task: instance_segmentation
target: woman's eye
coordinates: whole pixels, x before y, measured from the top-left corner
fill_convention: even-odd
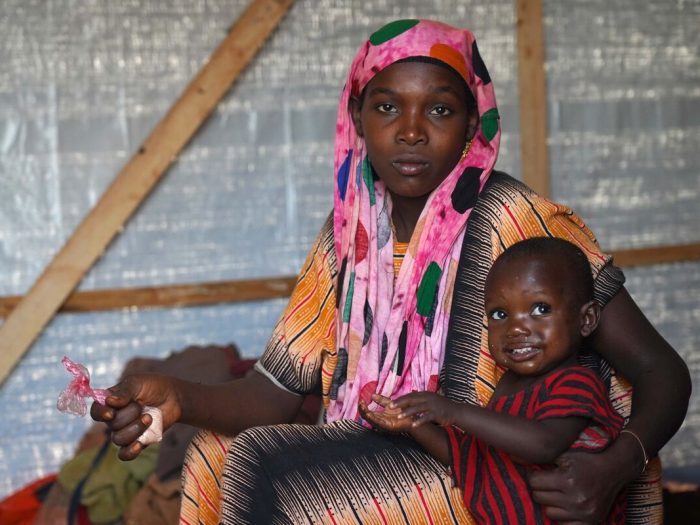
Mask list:
[[[430,112],[431,115],[443,116],[450,115],[452,112],[448,107],[444,106],[435,106]]]
[[[493,320],[502,320],[506,318],[507,314],[502,310],[495,310],[490,313],[489,317]]]
[[[396,112],[396,108],[391,104],[387,103],[382,103],[384,104],[380,104],[377,106],[377,110],[383,113],[392,113]]]
[[[533,306],[532,310],[532,314],[535,315],[545,315],[550,313],[551,311],[551,306],[545,303],[538,303]]]

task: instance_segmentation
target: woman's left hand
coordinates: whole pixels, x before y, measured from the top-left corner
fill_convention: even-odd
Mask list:
[[[568,452],[562,455],[558,460],[555,469],[532,471],[529,476],[529,482],[534,500],[545,506],[545,512],[550,519],[564,524],[585,523],[599,523],[605,520],[618,494],[636,475],[628,472],[624,461],[620,461],[620,454],[610,454],[612,447],[603,452],[597,453]]]

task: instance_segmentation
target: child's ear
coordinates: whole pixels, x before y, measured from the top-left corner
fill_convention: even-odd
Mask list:
[[[600,319],[601,309],[599,305],[596,301],[592,300],[581,307],[580,312],[580,320],[581,324],[580,329],[581,336],[586,337],[593,333],[598,325]]]
[[[348,103],[350,113],[356,132],[358,136],[363,137],[363,133],[360,115],[361,113],[361,108],[362,104],[358,97],[354,96],[351,96]]]

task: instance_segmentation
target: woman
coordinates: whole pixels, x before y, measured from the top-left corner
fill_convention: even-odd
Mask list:
[[[501,135],[492,83],[470,32],[430,21],[399,20],[380,29],[365,43],[354,60],[340,102],[336,136],[334,212],[310,252],[288,306],[253,374],[225,385],[203,386],[163,377],[135,376],[113,388],[107,406],[92,405],[93,418],[110,422],[123,459],[135,457],[143,447],[136,439],[150,423],[150,416],[140,416],[141,405],[156,405],[163,412],[165,428],[178,420],[233,437],[204,434],[190,446],[181,517],[187,522],[216,520],[221,496],[221,520],[227,523],[383,522],[402,523],[471,521],[444,468],[407,437],[378,434],[363,427],[357,405],[375,392],[391,399],[413,390],[438,391],[457,401],[486,404],[501,373],[486,350],[483,293],[485,277],[492,262],[508,246],[528,236],[558,236],[577,244],[587,254],[595,277],[597,301],[604,307],[600,325],[590,340],[591,347],[606,359],[590,358],[608,376],[619,410],[630,412],[626,387],[607,363],[634,385],[633,409],[627,432],[602,454],[560,457],[557,468],[530,478],[533,495],[554,521],[601,520],[620,489],[641,474],[658,478],[658,465],[645,465],[677,429],[684,416],[690,389],[686,365],[645,319],[622,286],[623,276],[599,250],[592,234],[569,209],[548,202],[506,175],[493,171]],[[305,392],[322,391],[328,425],[313,427],[278,425],[292,420]],[[640,506],[631,499],[629,519],[650,522],[661,508],[647,505],[643,516],[635,514]],[[648,501],[650,484],[631,488]]]

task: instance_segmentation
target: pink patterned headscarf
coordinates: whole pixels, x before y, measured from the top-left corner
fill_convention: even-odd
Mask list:
[[[336,131],[335,161],[334,226],[335,246],[340,267],[337,300],[337,343],[338,359],[332,382],[327,420],[358,419],[358,400],[369,401],[374,392],[393,398],[415,390],[436,391],[443,360],[455,272],[469,215],[496,161],[500,140],[499,117],[490,77],[480,57],[474,37],[470,31],[427,20],[398,20],[376,31],[360,49],[352,64],[340,102]],[[373,176],[363,140],[355,131],[348,105],[351,96],[359,96],[373,76],[396,61],[412,57],[429,57],[447,64],[463,78],[475,97],[480,118],[478,128],[468,155],[460,160],[443,182],[430,195],[416,226],[396,281],[393,267],[394,241],[391,225],[391,199],[382,181]]]

